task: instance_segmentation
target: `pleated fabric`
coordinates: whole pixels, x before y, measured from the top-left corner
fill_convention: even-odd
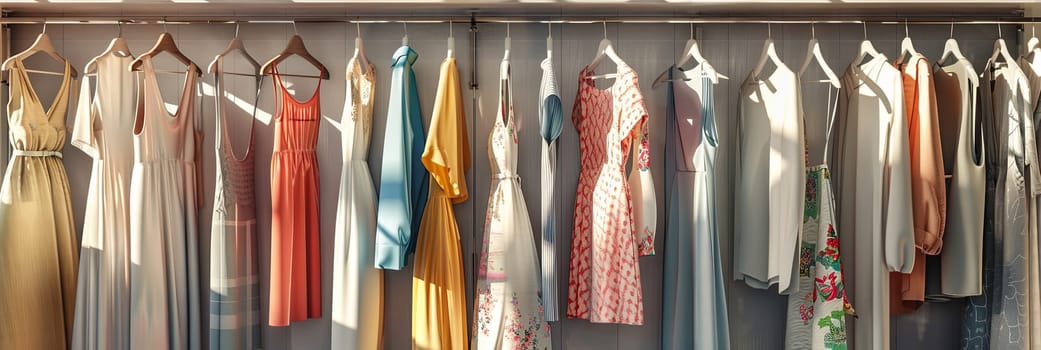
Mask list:
[[[377,350],[382,348],[383,300],[383,271],[373,266],[376,230],[376,196],[367,161],[372,125],[372,115],[375,90],[375,75],[373,66],[369,65],[364,72],[357,56],[348,61],[347,72],[347,91],[340,126],[343,163],[340,180],[339,201],[336,218],[333,265],[332,326],[332,349],[370,349]]]
[[[209,350],[261,349],[259,265],[256,228],[254,135],[256,107],[259,96],[261,77],[256,79],[257,92],[252,113],[244,116],[250,118],[249,139],[245,153],[239,157],[228,135],[227,110],[225,103],[225,89],[223,65],[223,55],[217,59],[215,78],[215,101],[217,117],[215,135],[216,164],[217,168],[210,239],[209,321]]]
[[[66,139],[65,118],[71,81],[69,63],[65,64],[63,80],[49,109],[45,109],[30,82],[24,65],[17,59],[10,70],[10,84],[8,110],[10,141],[14,150],[0,188],[0,291],[0,349],[65,349],[71,341],[73,326],[77,263],[76,237],[67,176],[60,155]]]
[[[142,91],[138,95],[138,112],[134,128],[135,161],[131,183],[131,349],[201,349],[201,315],[198,258],[198,179],[196,160],[200,158],[196,144],[201,138],[196,129],[195,110],[196,65],[189,66],[177,111],[173,114],[168,113],[161,95],[151,58],[142,58]]]
[[[467,201],[468,197],[465,174],[471,165],[467,135],[465,108],[455,59],[450,57],[443,62],[430,128],[430,137],[426,139],[422,160],[423,164],[430,173],[430,191],[421,220],[416,248],[412,295],[412,348],[418,350],[465,350],[469,348],[467,327],[466,294],[460,235],[452,205]]]
[[[320,79],[312,96],[307,101],[298,101],[285,88],[276,67],[272,76],[276,95],[275,141],[271,165],[271,184],[272,208],[269,325],[274,326],[288,326],[290,322],[321,317],[321,274],[319,218],[319,192],[318,163],[315,150],[321,117],[320,106]]]
[[[130,181],[134,167],[133,135],[136,89],[135,74],[126,68],[134,60],[133,56],[120,56],[114,53],[108,53],[96,59],[96,85],[92,94],[89,77],[84,77],[81,86],[71,143],[93,159],[81,243],[75,321],[71,348],[87,350],[116,350],[129,349],[130,333]]]

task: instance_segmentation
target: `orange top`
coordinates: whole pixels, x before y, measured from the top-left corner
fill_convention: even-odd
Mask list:
[[[925,278],[925,254],[936,255],[941,251],[946,209],[946,195],[942,149],[940,143],[937,106],[933,81],[928,61],[921,54],[914,54],[906,64],[896,66],[902,71],[903,81],[904,103],[908,121],[911,186],[916,253],[914,267],[910,274],[893,274],[891,284],[892,298],[892,312],[897,313],[904,313],[913,311],[924,302]]]

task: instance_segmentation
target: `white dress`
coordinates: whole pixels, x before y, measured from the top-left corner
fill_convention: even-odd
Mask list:
[[[109,52],[96,60],[97,74],[95,91],[92,96],[89,77],[83,78],[75,118],[71,143],[93,158],[81,243],[75,319],[72,344],[72,349],[97,350],[111,350],[129,349],[130,331],[129,231],[130,223],[130,179],[134,164],[133,141],[133,128],[135,112],[135,74],[126,68],[134,58],[130,56],[122,57]]]
[[[494,125],[489,138],[488,153],[492,167],[492,189],[489,200],[477,280],[476,310],[472,340],[472,348],[477,350],[492,349],[552,349],[548,323],[544,319],[540,289],[540,271],[531,222],[520,186],[521,182],[517,174],[517,162],[518,140],[512,105],[512,86],[510,82],[508,62],[504,61],[500,83],[499,106]]]
[[[131,348],[157,350],[201,350],[201,315],[198,258],[198,192],[196,162],[198,155],[194,103],[197,66],[189,66],[177,111],[173,115],[169,113],[160,94],[151,58],[143,58],[138,114],[135,124],[134,150],[136,154],[131,183],[131,270]]]
[[[375,94],[374,66],[365,67],[365,74],[357,56],[349,61],[347,68],[347,93],[340,124],[343,163],[340,180],[339,203],[336,216],[334,252],[332,312],[332,349],[379,349],[383,322],[383,271],[373,266],[376,229],[376,197],[367,162],[367,158],[372,125],[373,98]]]
[[[835,166],[832,176],[837,199],[838,229],[842,253],[846,254],[847,272],[854,278],[846,281],[850,302],[857,306],[858,318],[850,319],[853,330],[850,343],[854,349],[888,349],[890,342],[890,270],[908,274],[913,268],[915,250],[910,191],[910,156],[906,112],[903,102],[903,85],[901,73],[889,63],[882,54],[860,66],[850,65],[843,76],[835,127],[836,146],[829,163]]]
[[[763,78],[750,74],[742,86],[740,101],[740,120],[735,192],[735,207],[740,209],[735,220],[734,245],[734,278],[754,288],[765,289],[777,283],[780,294],[788,294],[798,291],[798,268],[797,247],[801,237],[805,181],[805,144],[798,83],[795,73],[782,64],[769,77]]]

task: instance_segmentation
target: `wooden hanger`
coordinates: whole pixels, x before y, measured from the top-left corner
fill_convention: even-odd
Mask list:
[[[909,35],[909,30],[906,17],[905,20],[905,37],[902,39],[900,53],[895,63],[899,64],[903,63],[905,59],[911,60],[910,58],[920,54],[913,46],[912,40]]]
[[[19,62],[37,53],[45,53],[54,60],[67,66],[70,75],[74,80],[78,74],[74,67],[68,64],[68,61],[62,56],[58,52],[55,48],[50,38],[46,33],[46,23],[44,23],[43,29],[34,42],[29,48],[5,60],[0,66],[0,70],[7,71],[13,68],[12,64],[17,61]],[[52,75],[64,76],[64,71],[58,72],[25,69],[25,72]]]
[[[819,42],[815,36],[815,28],[813,23],[811,23],[811,37],[805,59],[800,68],[798,75],[801,78],[813,61],[816,60],[818,65],[825,74],[828,79],[815,81],[818,82],[827,82],[836,88],[841,88],[841,84],[839,79],[823,57]]]
[[[758,77],[768,60],[770,61],[779,69],[788,68],[777,55],[775,45],[772,39],[772,25],[768,22],[768,37],[764,43],[763,49],[761,55],[751,73],[752,77]]]
[[[720,79],[730,79],[726,76],[721,74],[703,57],[698,44],[694,37],[694,27],[692,22],[690,25],[690,37],[681,53],[674,67],[681,69],[682,66],[693,59],[699,66],[706,77],[709,77],[713,84],[718,84]],[[659,75],[652,84],[652,89],[666,82],[671,81],[668,77],[669,70],[665,70]]]
[[[619,57],[613,48],[611,41],[607,37],[606,21],[603,22],[604,30],[604,37],[600,42],[597,50],[597,54],[592,61],[587,67],[587,71],[595,71],[595,69],[602,61],[604,57],[609,58],[617,66],[623,65],[624,61]],[[610,73],[608,74],[603,74],[590,77],[592,79],[609,79],[617,77],[617,73]]]
[[[166,52],[172,56],[187,67],[198,66],[182,53],[176,45],[172,36],[169,32],[164,31],[159,37],[152,49],[142,54],[130,64],[129,69],[132,71],[140,71],[144,58],[151,58],[156,56],[161,53]],[[200,69],[196,68],[195,73],[200,76],[202,73]],[[185,73],[183,72],[163,72],[166,73]]]
[[[108,47],[104,52],[88,61],[84,70],[84,74],[88,76],[97,75],[93,73],[96,68],[97,60],[107,55],[112,54],[121,57],[127,57],[132,55],[126,41],[122,36],[122,21],[117,22],[118,30],[117,37],[113,39]]]
[[[322,63],[312,56],[306,48],[302,39],[299,34],[295,34],[289,41],[284,50],[264,64],[261,70],[264,75],[268,75],[272,74],[273,68],[279,63],[292,55],[296,55],[304,59],[320,70],[320,75],[316,76],[307,75],[279,74],[283,76],[290,76],[314,78],[320,78],[324,80],[328,80],[330,75],[327,69]]]
[[[242,40],[239,38],[239,23],[236,23],[236,28],[234,37],[225,50],[218,54],[209,65],[207,71],[211,74],[216,73],[217,66],[220,61],[229,54],[235,51],[239,52],[253,68],[253,73],[221,72],[225,74],[256,77],[260,76],[260,65],[247,51]]]

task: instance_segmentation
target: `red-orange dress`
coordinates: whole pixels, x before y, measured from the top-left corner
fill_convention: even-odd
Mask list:
[[[315,151],[320,120],[320,80],[311,98],[302,102],[295,99],[283,86],[276,68],[273,73],[276,99],[275,136],[271,167],[272,212],[269,322],[270,326],[287,326],[289,322],[321,317],[321,266],[319,242],[319,191],[318,164]]]

